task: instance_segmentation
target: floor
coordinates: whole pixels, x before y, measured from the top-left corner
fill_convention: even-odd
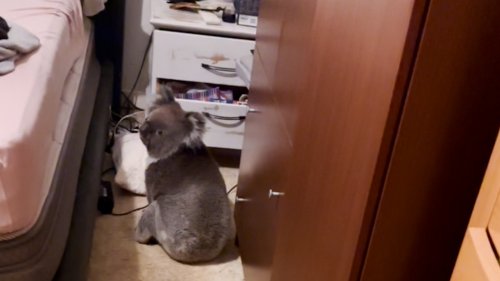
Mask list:
[[[118,217],[114,216],[101,216],[97,218],[95,229],[88,281],[196,281],[200,280],[207,281],[239,281],[244,280],[241,262],[237,248],[230,244],[220,257],[210,263],[198,265],[188,265],[179,263],[169,258],[159,245],[144,245],[134,242],[133,235],[135,226],[140,216],[141,210],[130,215]],[[146,205],[145,197],[133,195],[116,187],[114,188],[115,204],[114,212],[120,213]],[[238,175],[238,169],[222,167],[221,171],[225,179],[228,189],[236,184]],[[230,193],[230,199],[234,202],[235,192]]]

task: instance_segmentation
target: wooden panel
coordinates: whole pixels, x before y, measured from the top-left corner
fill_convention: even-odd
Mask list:
[[[469,223],[469,227],[480,227],[485,228],[490,221],[494,209],[498,210],[500,207],[500,202],[498,197],[500,194],[500,133],[499,133],[487,168],[475,206]]]
[[[495,247],[498,253],[500,249],[500,134],[499,134],[483,181],[478,199],[475,206],[469,227],[476,227],[480,226],[485,227],[486,222],[488,232]]]
[[[273,97],[275,100],[286,128],[290,143],[293,144],[291,136],[295,127],[297,99],[299,95],[308,96],[310,95],[309,91],[300,87],[305,74],[304,70],[307,69],[312,57],[310,46],[311,42],[313,20],[316,8],[316,1],[290,0],[286,0],[286,13],[284,16],[284,22],[282,26],[280,43],[273,83]]]
[[[488,232],[490,235],[492,242],[495,247],[496,251],[500,251],[500,197],[498,196],[497,195],[497,200],[495,204],[495,208],[494,208],[492,213],[491,214],[491,219],[489,223],[487,228]],[[495,184],[500,187],[500,181]],[[497,169],[497,174],[500,174],[500,168],[498,171]]]
[[[274,81],[274,75],[279,53],[280,42],[284,16],[288,8],[287,4],[288,0],[266,0],[260,2],[259,20],[256,37],[256,48],[260,50],[263,64],[263,70],[266,76],[269,81]]]
[[[498,221],[499,217],[500,207],[499,197],[500,193],[500,134],[499,134],[487,169],[468,229],[460,250],[451,280],[457,281],[466,280],[500,280],[500,268],[496,257],[493,248],[496,244],[498,250],[500,222]],[[490,243],[487,232],[489,232],[492,243]]]
[[[485,228],[476,228],[474,227],[467,230],[464,241],[462,245],[455,269],[451,278],[452,281],[493,281],[500,280],[500,267],[489,242]]]
[[[274,249],[278,201],[268,199],[269,189],[284,190],[281,180],[287,164],[291,148],[288,144],[281,121],[276,110],[276,106],[270,96],[269,86],[260,59],[260,55],[257,51],[254,63],[254,78],[252,84],[250,96],[250,106],[259,110],[259,113],[249,113],[248,115],[240,168],[239,184],[237,196],[253,200],[249,202],[237,203],[235,211],[241,255],[244,266],[245,277],[246,281],[263,281],[270,280],[273,254]]]
[[[297,96],[299,107],[296,123],[297,129],[293,137],[294,154],[290,166],[290,174],[287,181],[286,192],[279,209],[279,229],[272,281],[316,280],[356,280],[360,265],[355,262],[357,256],[362,254],[366,245],[359,242],[365,213],[365,208],[373,182],[373,177],[379,163],[382,141],[392,103],[395,97],[403,94],[394,92],[395,86],[399,72],[414,1],[318,0],[311,32],[311,47],[309,63],[302,66],[302,76],[289,79],[299,79],[298,87],[304,94]]]
[[[269,0],[262,3],[260,15],[250,97],[250,106],[257,109],[261,113],[250,114],[246,129],[240,172],[238,196],[252,198],[252,202],[238,204],[236,211],[239,233],[240,248],[246,281],[261,281],[270,280],[275,244],[277,211],[279,199],[268,199],[269,188],[284,193],[285,189],[282,182],[291,151],[290,131],[293,130],[293,123],[295,112],[296,81],[304,75],[299,61],[304,60],[306,54],[303,46],[307,43],[306,39],[312,23],[313,0],[308,8],[308,18],[294,18],[301,7],[297,5],[300,1],[294,1],[293,6],[290,1],[276,0]],[[289,38],[286,44],[281,43],[283,32]],[[285,16],[289,17],[285,24]],[[277,69],[278,60],[280,64]]]
[[[452,270],[500,123],[500,80],[497,75],[500,71],[500,39],[498,32],[500,25],[500,1],[482,1],[460,0],[451,5],[445,1],[431,1],[424,31],[401,123],[383,193],[362,280],[449,280]]]

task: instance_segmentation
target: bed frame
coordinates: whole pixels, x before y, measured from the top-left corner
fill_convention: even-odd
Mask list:
[[[102,163],[108,132],[108,126],[110,118],[110,107],[115,112],[120,112],[120,104],[122,69],[123,39],[123,29],[125,6],[125,1],[111,0],[106,3],[106,10],[93,17],[95,37],[95,55],[101,66],[99,86],[93,102],[86,103],[93,104],[93,113],[91,108],[82,109],[83,113],[80,122],[85,123],[75,127],[72,133],[73,141],[80,142],[86,138],[84,145],[78,143],[78,150],[84,150],[80,168],[72,167],[72,171],[79,171],[78,181],[70,229],[64,254],[56,275],[53,281],[87,281],[88,267],[92,244],[95,221],[97,214],[97,204],[102,167]],[[70,162],[75,159],[71,152],[64,156],[64,160]],[[91,119],[83,116],[91,112]],[[84,128],[88,128],[88,133],[84,132]],[[88,84],[94,85],[95,80]],[[98,66],[93,66],[95,72]]]
[[[25,234],[0,244],[0,253],[12,258],[11,262],[0,269],[0,279],[12,281],[48,281],[52,280],[69,281],[86,281],[97,209],[97,201],[100,188],[101,166],[108,136],[108,126],[110,118],[110,105],[114,104],[113,110],[119,111],[119,107],[123,37],[124,0],[109,0],[105,11],[92,18],[94,25],[90,40],[77,97],[51,185],[41,213],[35,225]]]
[[[73,214],[73,208],[79,200],[80,194],[86,189],[95,189],[95,186],[87,185],[82,181],[85,174],[87,164],[79,159],[88,159],[90,155],[84,154],[84,149],[88,152],[92,149],[97,154],[101,148],[89,141],[96,133],[94,128],[89,129],[89,123],[97,123],[96,116],[99,107],[94,107],[97,96],[100,101],[106,97],[106,93],[100,93],[96,95],[100,79],[100,66],[95,57],[94,48],[89,46],[87,50],[85,63],[76,101],[70,119],[67,132],[49,191],[40,215],[35,224],[27,233],[1,244],[2,255],[12,256],[12,261],[1,268],[0,279],[13,281],[42,280],[51,280],[60,264],[65,248],[70,225],[74,225],[76,210]],[[92,46],[93,41],[91,36],[89,44]],[[107,123],[104,118],[101,122]]]

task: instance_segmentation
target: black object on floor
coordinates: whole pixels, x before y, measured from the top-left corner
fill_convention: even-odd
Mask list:
[[[114,207],[114,201],[111,183],[107,181],[102,181],[101,183],[101,187],[99,196],[98,201],[98,210],[99,210],[101,214],[111,214]]]

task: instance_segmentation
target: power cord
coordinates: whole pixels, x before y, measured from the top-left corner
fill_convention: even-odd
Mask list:
[[[130,97],[122,92],[121,94],[125,99],[125,100],[127,103],[128,104],[127,111],[124,112],[129,112],[133,109],[134,110],[143,111],[145,110],[141,108],[136,105],[130,98]]]
[[[118,114],[110,110],[111,115],[119,118],[119,122],[114,122],[112,117],[111,119],[110,117],[110,125],[111,127],[109,131],[108,139],[107,144],[105,150],[106,152],[111,154],[112,152],[112,148],[114,144],[116,133],[117,135],[117,129],[120,128],[125,130],[131,133],[137,133],[139,127],[137,126],[133,127],[132,125],[134,121],[136,124],[140,124],[137,119],[133,117],[136,114],[141,113],[141,111],[136,111],[130,114],[128,114],[124,116]],[[129,118],[133,120],[133,122],[128,122],[128,127],[125,127],[127,126],[121,124],[126,118]]]
[[[120,126],[121,122],[128,118],[131,118],[138,123],[136,119],[132,117],[134,117],[137,114],[142,113],[141,111],[137,111],[130,114],[128,114],[120,118],[120,119],[115,125],[112,132],[113,136],[114,139],[114,137],[117,133],[117,128]],[[132,129],[129,129],[130,132],[132,132]]]
[[[123,216],[128,215],[134,212],[147,208],[150,205],[148,204],[146,205],[132,210],[122,213],[111,213],[112,216]]]
[[[109,213],[113,216],[123,216],[128,215],[137,211],[147,208],[149,205],[148,203],[147,205],[128,211],[121,213]],[[227,194],[230,194],[238,185],[236,184],[227,191]]]
[[[111,167],[105,170],[101,173],[101,177],[112,171],[116,171],[115,167]]]
[[[229,195],[236,187],[237,189],[238,184],[235,185],[228,190],[226,194]]]
[[[144,111],[144,109],[142,109],[137,106],[136,106],[134,102],[132,102],[131,97],[137,85],[142,73],[145,63],[148,54],[152,44],[153,32],[154,31],[152,31],[149,36],[148,42],[144,53],[143,56],[140,68],[133,85],[131,89],[127,95],[123,94],[126,100],[132,107],[132,108],[137,110]]]
[[[98,210],[103,214],[108,214],[114,216],[125,216],[140,210],[147,208],[150,204],[137,208],[121,213],[114,213],[113,211],[114,205],[114,201],[111,183],[108,181],[101,181],[101,191],[99,195],[98,202]],[[230,194],[234,190],[237,188],[238,184],[236,184],[228,190],[226,194]],[[105,174],[114,168],[110,168],[106,170],[101,174]]]

